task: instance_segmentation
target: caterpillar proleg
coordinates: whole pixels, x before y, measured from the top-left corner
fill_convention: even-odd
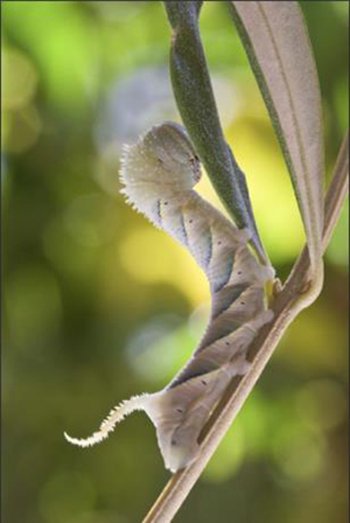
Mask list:
[[[261,266],[247,245],[250,236],[246,229],[239,230],[216,209],[197,194],[193,188],[200,178],[200,163],[184,129],[178,124],[167,122],[152,128],[134,145],[125,147],[121,170],[122,190],[130,204],[158,227],[164,230],[187,248],[207,276],[210,286],[212,301],[211,317],[205,333],[196,350],[187,364],[166,387],[158,392],[133,397],[113,409],[97,431],[87,439],[76,439],[65,434],[66,439],[73,444],[84,447],[93,445],[105,439],[119,421],[135,410],[144,410],[155,426],[159,445],[166,468],[173,472],[185,467],[196,459],[199,451],[198,438],[202,429],[232,378],[237,375],[244,375],[249,367],[246,355],[249,346],[261,327],[272,319],[273,313],[267,306],[265,288],[267,283],[273,279],[275,270],[270,266]]]

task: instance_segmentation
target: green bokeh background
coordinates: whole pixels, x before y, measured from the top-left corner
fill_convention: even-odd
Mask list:
[[[108,441],[87,451],[70,446],[63,438],[63,431],[82,437],[91,433],[113,405],[130,395],[163,387],[188,357],[202,334],[208,313],[209,294],[205,279],[187,253],[128,207],[120,194],[117,174],[122,143],[133,141],[153,123],[178,118],[169,83],[167,68],[170,32],[161,2],[6,2],[2,2],[2,127],[3,291],[3,475],[2,510],[5,523],[133,523],[141,520],[167,480],[151,423],[140,413],[122,423]],[[325,287],[320,299],[292,325],[247,403],[175,520],[179,522],[262,523],[341,523],[347,521],[347,262],[347,213],[345,208],[326,257]],[[201,18],[202,34],[225,133],[246,175],[261,236],[280,277],[285,278],[305,240],[289,178],[261,97],[224,2],[209,2],[204,6]],[[327,180],[347,124],[348,106],[347,60],[348,2],[302,2],[320,75],[325,121]],[[207,179],[200,183],[201,193],[219,205]]]

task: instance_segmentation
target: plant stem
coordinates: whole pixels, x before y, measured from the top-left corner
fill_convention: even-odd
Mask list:
[[[273,302],[272,307],[275,314],[273,321],[262,329],[250,349],[249,356],[253,359],[251,367],[243,377],[233,379],[225,394],[204,428],[201,437],[201,452],[199,458],[190,466],[174,474],[169,481],[142,523],[169,523],[174,517],[215,451],[235,417],[249,395],[273,353],[279,341],[287,328],[303,308],[311,304],[317,297],[321,289],[318,282],[308,282],[310,264],[308,252],[306,246],[295,264],[284,286]],[[325,221],[323,237],[323,251],[326,249],[339,216],[348,189],[348,143],[346,135],[339,152],[332,180],[328,189],[325,202]],[[304,287],[309,284],[306,293]]]
[[[326,197],[325,208],[325,224],[323,234],[323,251],[325,251],[328,245],[339,216],[341,209],[349,188],[349,180],[347,175],[349,170],[349,133],[346,132],[339,151],[334,169],[333,177]]]

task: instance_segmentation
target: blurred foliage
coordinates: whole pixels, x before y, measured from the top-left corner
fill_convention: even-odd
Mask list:
[[[132,416],[105,444],[84,452],[68,445],[62,435],[64,429],[76,436],[90,434],[113,405],[133,394],[162,388],[189,356],[203,330],[208,314],[208,284],[187,253],[129,208],[119,194],[117,174],[122,143],[132,141],[151,124],[178,117],[168,80],[167,65],[170,32],[161,2],[28,2],[6,1],[2,3],[2,204],[4,260],[3,271],[3,414],[4,418],[3,461],[3,518],[10,523],[122,523],[140,521],[168,477],[163,468],[153,429],[144,415]],[[347,213],[345,209],[326,257],[326,280],[323,295],[289,330],[265,374],[175,521],[184,522],[299,522],[340,523],[346,521],[347,505],[346,459],[347,313]],[[208,2],[202,10],[201,25],[221,117],[228,139],[246,175],[261,236],[281,278],[285,278],[305,239],[288,176],[268,116],[224,2]],[[347,2],[302,2],[319,70],[324,106],[328,179],[347,123],[348,108],[347,57]],[[203,179],[200,192],[220,206],[207,180]]]

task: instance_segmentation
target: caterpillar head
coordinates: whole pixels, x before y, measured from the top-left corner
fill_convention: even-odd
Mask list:
[[[152,127],[135,145],[126,147],[122,162],[121,179],[125,186],[124,191],[137,206],[141,196],[172,195],[190,190],[200,179],[200,163],[192,145],[187,136],[185,129],[181,126],[172,122],[166,122],[162,124]]]

